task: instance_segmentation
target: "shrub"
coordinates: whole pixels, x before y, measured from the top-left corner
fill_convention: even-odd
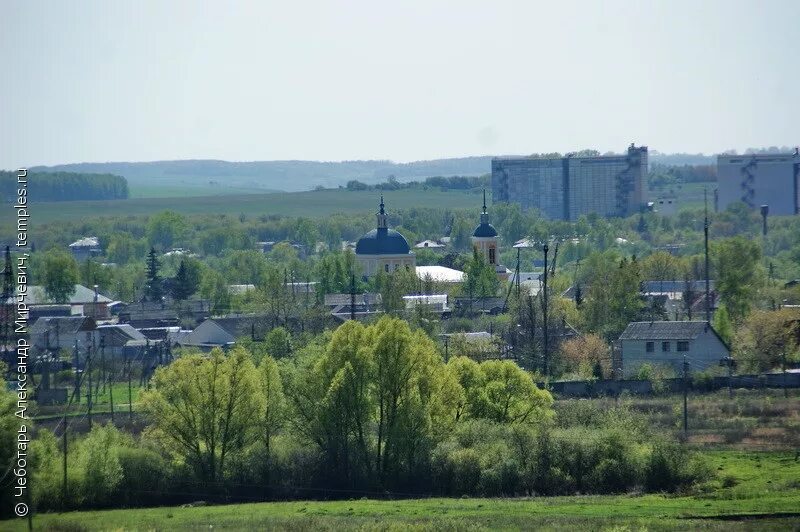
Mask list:
[[[663,492],[674,492],[688,487],[710,477],[711,473],[707,465],[690,454],[683,446],[660,442],[653,446],[648,458],[645,468],[644,486],[648,491]]]

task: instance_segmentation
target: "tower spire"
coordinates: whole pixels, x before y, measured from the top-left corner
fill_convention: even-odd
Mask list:
[[[379,231],[384,231],[388,230],[387,217],[385,211],[385,206],[383,196],[383,194],[381,194],[379,209],[379,211],[377,214],[377,227]]]
[[[490,223],[489,220],[489,215],[487,210],[486,199],[486,192],[484,188],[483,191],[483,209],[480,217],[480,221],[481,225],[485,225]]]

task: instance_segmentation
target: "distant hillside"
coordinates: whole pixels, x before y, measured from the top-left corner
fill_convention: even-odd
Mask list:
[[[190,196],[215,194],[226,192],[239,194],[275,191],[301,191],[321,187],[332,188],[345,185],[348,181],[355,180],[372,185],[386,181],[391,175],[401,182],[440,176],[480,176],[491,172],[491,156],[468,157],[397,163],[387,160],[367,160],[334,162],[294,160],[270,161],[233,162],[217,160],[191,160],[139,162],[82,163],[30,168],[31,171],[95,173],[125,176],[130,184],[132,196],[159,196],[166,195],[153,190],[170,191],[169,195],[174,197],[176,191],[183,191]],[[698,165],[713,165],[716,161],[716,155],[694,154],[665,154],[651,149],[649,159],[650,163],[671,166]]]
[[[391,175],[402,181],[435,176],[476,176],[488,173],[491,167],[491,156],[483,156],[402,163],[381,160],[330,162],[302,161],[272,161],[232,162],[216,160],[192,160],[131,163],[123,162],[95,163],[83,163],[31,168],[30,171],[63,171],[87,173],[111,173],[126,177],[133,188],[137,186],[184,186],[191,188],[198,186],[214,186],[269,190],[299,191],[312,189],[319,186],[328,187],[338,187],[353,179],[372,184],[385,181]]]

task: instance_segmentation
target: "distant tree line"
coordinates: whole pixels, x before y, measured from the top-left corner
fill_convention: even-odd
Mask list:
[[[125,199],[129,197],[128,181],[123,177],[109,174],[94,174],[59,172],[53,173],[27,173],[27,189],[32,201],[59,201],[92,200]],[[0,193],[6,201],[13,201],[17,195],[18,184],[16,172],[0,171]]]
[[[399,182],[395,176],[389,176],[386,182],[370,185],[357,180],[352,180],[348,181],[345,188],[348,190],[391,190],[425,188],[430,188],[434,187],[443,190],[466,190],[476,188],[487,188],[490,184],[490,174],[486,174],[481,176],[451,176],[447,177],[441,176],[429,177],[422,181]]]
[[[652,164],[648,176],[648,182],[653,187],[662,187],[674,184],[693,183],[703,183],[716,182],[717,176],[716,165],[683,165],[679,166],[675,165]]]

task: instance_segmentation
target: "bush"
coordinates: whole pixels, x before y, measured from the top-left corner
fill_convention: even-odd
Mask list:
[[[653,492],[675,492],[707,479],[711,476],[711,472],[707,465],[693,456],[683,447],[679,445],[659,442],[653,446],[646,463],[644,483],[646,490]]]

